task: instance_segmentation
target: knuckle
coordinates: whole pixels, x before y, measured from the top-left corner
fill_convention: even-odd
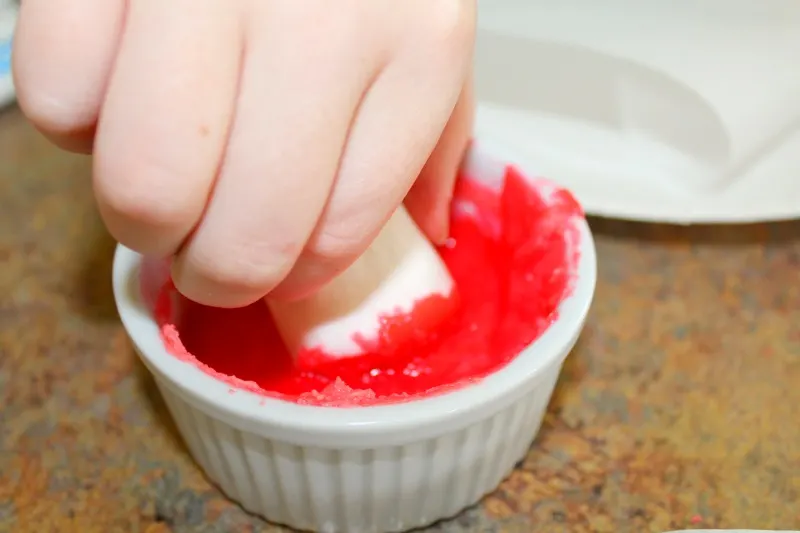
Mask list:
[[[368,242],[363,235],[358,235],[351,231],[328,226],[323,229],[313,243],[308,252],[314,260],[322,264],[332,264],[347,263],[358,257],[366,249]]]
[[[443,44],[456,51],[461,51],[471,46],[474,39],[476,24],[476,11],[473,0],[438,0],[431,3],[431,10],[426,16],[431,39]]]

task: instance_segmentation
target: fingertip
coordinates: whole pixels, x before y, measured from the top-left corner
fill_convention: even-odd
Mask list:
[[[438,246],[444,245],[449,236],[450,224],[450,212],[451,198],[448,198],[446,202],[442,202],[434,211],[431,217],[431,222],[428,229],[422,229],[433,243]]]
[[[104,145],[104,139],[100,138],[97,153],[93,159],[93,186],[99,212],[110,233],[122,244],[140,253],[164,257],[174,254],[201,218],[208,194],[202,182],[198,184],[174,172],[162,165],[149,163],[138,152],[125,149],[110,151]]]
[[[420,182],[419,186],[414,186],[406,197],[404,203],[409,213],[421,230],[433,244],[442,245],[449,235],[449,217],[452,194],[452,186],[446,187],[431,187],[432,181]],[[452,181],[446,178],[442,178],[436,181],[447,182]],[[453,170],[453,182],[455,179],[456,170]]]
[[[175,255],[172,265],[172,275],[177,289],[186,297],[200,304],[223,308],[235,308],[247,306],[261,299],[286,278],[303,246],[301,241],[287,243],[239,234],[231,229],[236,227],[235,221],[219,220],[210,224],[205,218]]]
[[[249,306],[264,297],[268,289],[259,285],[248,284],[236,276],[220,276],[218,272],[197,267],[192,261],[187,261],[185,256],[179,254],[173,261],[171,267],[172,280],[178,292],[188,299],[199,304],[219,308],[237,308]]]
[[[307,297],[313,294],[343,271],[355,258],[342,258],[338,262],[322,261],[318,258],[314,258],[308,253],[304,253],[300,257],[289,274],[282,282],[269,292],[269,297],[276,300],[288,302],[299,300]]]

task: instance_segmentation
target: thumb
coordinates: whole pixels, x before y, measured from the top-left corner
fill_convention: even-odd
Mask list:
[[[471,74],[467,79],[449,120],[444,129],[436,146],[405,199],[406,208],[424,233],[436,244],[442,244],[448,236],[449,228],[450,205],[459,168],[469,143],[473,126],[475,106]]]

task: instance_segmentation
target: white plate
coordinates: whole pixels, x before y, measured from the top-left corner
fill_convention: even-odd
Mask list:
[[[745,0],[675,0],[665,3],[607,0],[600,4],[592,0],[485,0],[480,2],[476,70],[478,104],[476,135],[505,147],[506,158],[540,169],[541,174],[573,190],[589,213],[628,219],[685,223],[706,222],[745,222],[800,218],[800,69],[795,68],[800,54],[800,13],[795,0],[774,0],[766,4]]]

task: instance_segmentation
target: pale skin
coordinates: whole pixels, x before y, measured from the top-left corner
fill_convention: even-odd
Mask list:
[[[265,297],[293,298],[310,293],[347,267],[368,245],[397,206],[403,202],[424,232],[436,243],[447,238],[449,205],[457,169],[470,135],[473,111],[470,71],[475,27],[475,0],[23,0],[15,41],[14,69],[20,107],[37,127],[62,149],[93,154],[93,182],[99,210],[112,236],[135,251],[173,258],[173,278],[181,293],[203,304],[237,308]]]

